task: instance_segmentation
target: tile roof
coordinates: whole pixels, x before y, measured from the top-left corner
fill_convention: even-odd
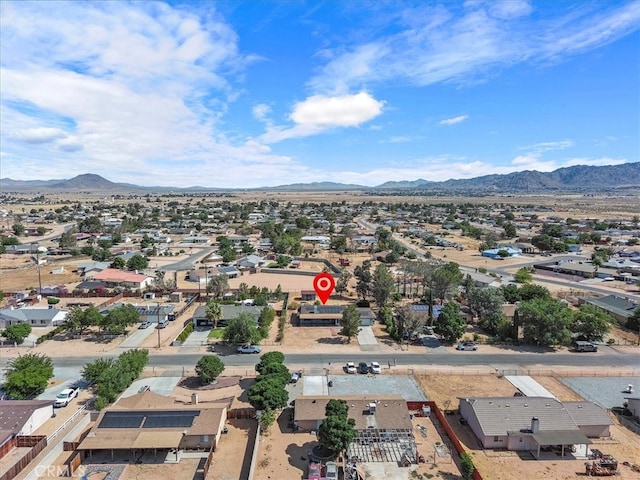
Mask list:
[[[110,282],[125,282],[140,283],[147,279],[147,275],[116,269],[111,268],[107,268],[92,277],[93,280],[100,280]]]

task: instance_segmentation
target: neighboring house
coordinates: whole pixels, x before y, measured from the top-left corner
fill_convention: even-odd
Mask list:
[[[342,313],[346,307],[345,305],[313,305],[305,304],[300,307],[298,317],[300,326],[338,326],[342,317]],[[360,326],[371,326],[375,321],[376,317],[373,311],[369,308],[358,308],[360,315]]]
[[[139,322],[162,323],[168,320],[173,320],[174,317],[173,312],[176,306],[172,304],[161,304],[150,303],[152,304],[140,305],[133,306],[140,317]],[[128,304],[119,302],[110,305],[100,310],[100,314],[105,314],[112,309],[121,307]]]
[[[627,408],[635,418],[640,419],[640,397],[625,397],[625,400],[627,400]]]
[[[17,309],[4,309],[0,310],[0,328],[6,328],[7,326],[19,323],[27,323],[34,327],[48,327],[57,326],[65,322],[68,312],[54,308],[25,307]]]
[[[86,280],[90,278],[94,275],[110,267],[111,262],[84,262],[82,263],[78,263],[77,268],[79,275]]]
[[[182,239],[180,243],[181,245],[186,244],[201,244],[199,245],[209,244],[211,241],[209,237],[201,236],[187,236]]]
[[[222,317],[218,322],[218,326],[223,326],[227,324],[230,319],[235,318],[241,313],[247,313],[251,315],[257,323],[262,311],[265,307],[261,306],[235,305],[220,305],[222,310]],[[197,307],[192,318],[192,321],[195,327],[213,327],[213,322],[206,317],[206,305]]]
[[[507,257],[516,257],[522,255],[522,250],[513,248],[508,246],[506,247],[500,247],[492,249],[484,250],[481,255],[484,257],[495,259],[503,258],[500,252],[504,251],[507,252]]]
[[[406,401],[400,396],[343,396],[338,398],[346,401],[349,407],[348,416],[355,420],[356,437],[347,449],[347,456],[351,458],[357,457],[360,462],[384,462],[393,459],[398,461],[403,457],[413,463],[417,463],[415,457],[417,450],[410,413]],[[307,431],[317,431],[325,417],[326,406],[331,397],[325,396],[298,396],[295,401],[294,422],[294,428]],[[385,454],[380,454],[380,450],[385,450]]]
[[[500,280],[493,276],[478,272],[470,272],[468,274],[476,287],[483,288],[489,287],[494,288],[499,288],[502,284]]]
[[[315,290],[302,290],[301,293],[301,300],[304,301],[309,301],[313,302],[316,300],[317,296]]]
[[[17,436],[22,436],[31,435],[53,415],[53,401],[27,400],[0,400],[0,459],[8,453],[16,446],[15,442]]]
[[[566,450],[570,451],[574,445],[587,445],[592,443],[586,435],[598,435],[609,436],[609,427],[612,423],[605,410],[587,402],[569,402],[568,406],[558,400],[542,397],[479,397],[459,398],[459,412],[470,427],[484,448],[495,448],[520,451],[533,451],[539,457],[541,448],[552,446],[562,446],[562,456]]]
[[[147,391],[120,400],[114,405],[101,412],[90,432],[76,449],[90,454],[97,451],[129,451],[159,450],[163,451],[193,449],[204,450],[215,449],[219,442],[226,422],[228,403],[206,404],[195,403],[187,404],[178,404],[175,399]]]
[[[240,269],[255,269],[263,262],[262,258],[256,255],[248,255],[236,261],[236,267]]]
[[[241,273],[236,267],[232,266],[227,266],[225,267],[218,267],[213,270],[217,270],[218,271],[213,273],[215,274],[222,274],[226,275],[230,278],[236,278],[242,275],[241,274]]]
[[[133,290],[142,290],[146,287],[151,285],[153,281],[153,278],[146,275],[133,272],[110,268],[108,268],[92,276],[92,281],[102,281],[108,288],[121,287],[129,288]]]
[[[634,312],[640,305],[637,303],[627,298],[616,295],[609,295],[602,297],[588,297],[581,300],[581,303],[589,304],[601,309],[609,314],[614,318],[622,325],[626,325],[628,318],[632,316]]]

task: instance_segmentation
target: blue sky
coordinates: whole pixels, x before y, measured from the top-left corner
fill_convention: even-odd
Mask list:
[[[609,165],[640,161],[640,1],[632,1],[382,1],[294,1],[232,0],[213,2],[58,2],[0,1],[0,176],[21,180],[63,178],[93,172],[113,181],[152,186],[260,187],[300,182],[331,181],[374,186],[390,180],[443,180],[525,170],[549,171],[571,165]]]

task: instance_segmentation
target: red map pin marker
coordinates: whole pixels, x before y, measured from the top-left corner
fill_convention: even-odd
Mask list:
[[[335,287],[335,281],[332,275],[325,272],[315,275],[313,283],[314,289],[323,304],[326,303]]]

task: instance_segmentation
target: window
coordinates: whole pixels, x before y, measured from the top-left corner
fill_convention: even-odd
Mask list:
[[[496,442],[500,442],[504,441],[499,437],[501,436],[494,436],[493,441]]]
[[[40,324],[43,325],[45,325],[46,324],[46,320],[42,319],[41,321],[40,319]]]

